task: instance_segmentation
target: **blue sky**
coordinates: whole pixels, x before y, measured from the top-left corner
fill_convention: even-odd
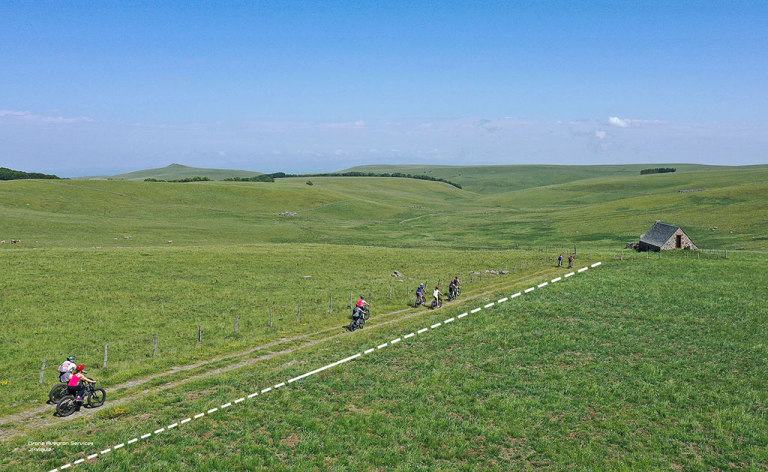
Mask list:
[[[505,164],[589,164],[639,162],[694,162],[716,164],[765,164],[768,147],[768,35],[764,26],[768,2],[414,2],[39,2],[0,2],[0,166],[72,176],[165,166],[173,162],[206,167],[238,167],[252,170],[302,172],[335,170],[366,163]]]

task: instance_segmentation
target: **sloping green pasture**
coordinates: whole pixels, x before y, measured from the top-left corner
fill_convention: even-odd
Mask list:
[[[373,248],[335,245],[276,244],[260,245],[148,248],[6,251],[2,259],[13,275],[4,278],[0,305],[5,326],[0,334],[0,362],[13,363],[15,375],[0,376],[0,404],[5,412],[39,404],[57,378],[56,367],[67,355],[75,355],[106,387],[178,365],[238,351],[277,339],[329,329],[342,332],[341,326],[349,322],[351,296],[365,295],[377,313],[408,309],[419,282],[428,282],[431,290],[437,282],[446,293],[449,277],[459,275],[465,282],[465,298],[514,277],[553,271],[552,259],[542,265],[543,253],[526,251],[457,251]],[[470,276],[467,272],[507,268],[514,273],[507,276]],[[44,358],[49,360],[44,385],[39,384],[40,367]],[[108,368],[102,369],[105,343],[109,345]],[[152,357],[154,335],[159,334],[158,356]],[[198,326],[203,325],[203,343],[198,343]],[[235,316],[239,316],[239,334],[234,334]],[[405,275],[402,279],[390,276],[396,269]],[[274,324],[269,328],[271,310]],[[330,315],[331,296],[334,304]]]
[[[768,354],[768,313],[760,289],[768,277],[766,256],[743,253],[730,260],[658,259],[609,262],[600,267],[381,349],[348,363],[162,433],[81,465],[82,470],[179,470],[290,469],[506,470],[513,469],[644,470],[765,469],[768,465],[768,378],[764,375]],[[230,373],[146,397],[121,410],[105,408],[101,415],[63,424],[55,431],[34,432],[30,437],[3,444],[2,465],[9,467],[42,467],[45,471],[96,452],[398,337],[461,313],[447,309],[381,329],[375,328]],[[92,446],[57,447],[51,452],[29,452],[29,441],[58,440],[62,437],[94,442]]]
[[[137,247],[168,245],[225,245],[249,243],[316,243],[364,245],[386,247],[437,247],[501,249],[523,246],[579,244],[586,248],[618,248],[647,231],[656,219],[682,226],[700,247],[727,249],[760,249],[768,236],[768,170],[759,167],[749,170],[725,170],[594,178],[581,181],[515,191],[510,184],[506,192],[482,195],[439,183],[396,178],[313,178],[314,186],[307,186],[303,179],[279,179],[273,183],[228,182],[166,183],[110,181],[64,182],[20,181],[0,182],[0,239],[22,239],[22,247]],[[296,216],[279,216],[284,212],[296,212]],[[678,190],[705,189],[685,194]],[[4,245],[0,250],[18,248]]]

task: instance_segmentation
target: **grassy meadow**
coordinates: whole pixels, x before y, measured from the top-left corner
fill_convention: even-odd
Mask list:
[[[79,466],[84,470],[131,470],[139,464],[146,470],[314,469],[485,470],[540,468],[545,470],[762,469],[768,467],[768,386],[764,371],[768,326],[763,295],[754,289],[768,278],[765,255],[740,254],[732,259],[636,259],[605,263],[601,267],[407,339],[333,369],[163,433]],[[240,370],[141,398],[121,408],[106,406],[100,414],[3,444],[3,467],[51,469],[250,393],[459,314],[466,306],[433,312],[386,327],[368,329]],[[95,444],[45,452],[29,451],[28,441],[51,441],[73,436]],[[516,287],[495,293],[492,298],[509,295]]]
[[[463,190],[441,183],[399,178],[322,177],[278,179],[273,183],[241,182],[162,183],[124,180],[0,181],[0,257],[5,268],[0,286],[0,361],[16,368],[0,378],[0,468],[46,470],[250,393],[562,274],[552,259],[578,247],[577,268],[602,259],[604,266],[356,360],[178,430],[78,467],[85,469],[211,470],[250,469],[574,469],[766,469],[766,310],[764,306],[768,236],[768,166],[728,167],[678,165],[676,174],[639,175],[639,170],[657,165],[610,166],[366,167],[360,171],[425,173],[462,184]],[[51,408],[37,410],[56,378],[55,366],[72,353],[110,393],[101,411],[58,421]],[[626,251],[622,261],[613,256],[649,229],[655,220],[680,225],[700,248],[728,249],[728,260],[685,251],[651,256]],[[445,288],[450,275],[462,276],[463,298],[437,311],[408,308],[419,281]],[[374,304],[374,316],[364,330],[345,334],[350,296],[364,295]],[[63,441],[79,436],[95,445],[31,451],[28,441]],[[43,385],[38,382],[43,358],[49,359]],[[104,345],[109,344],[109,362],[103,369]],[[159,335],[157,356],[152,355],[155,333]],[[483,272],[507,269],[503,276]]]

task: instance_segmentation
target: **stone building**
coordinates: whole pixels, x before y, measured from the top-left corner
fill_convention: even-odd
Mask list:
[[[657,220],[651,229],[640,237],[640,241],[638,247],[639,251],[654,251],[680,249],[688,248],[692,250],[698,250],[698,247],[693,243],[685,232],[680,227],[663,223]]]

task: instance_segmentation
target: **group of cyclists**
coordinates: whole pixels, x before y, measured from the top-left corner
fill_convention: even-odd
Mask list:
[[[66,360],[58,367],[59,375],[59,382],[66,384],[67,394],[75,396],[75,403],[76,407],[75,411],[79,411],[80,407],[83,402],[83,393],[86,383],[91,383],[95,385],[96,381],[86,376],[85,366],[81,364],[75,364],[76,356],[68,356]]]
[[[368,307],[372,305],[364,299],[366,298],[362,294],[353,309],[352,316],[352,322],[346,327],[351,331],[358,329],[362,329],[364,325],[364,321],[368,318],[369,314]],[[455,276],[450,282],[448,296],[449,301],[457,298],[460,292],[461,283],[459,277]],[[416,307],[426,304],[425,291],[424,283],[421,283],[416,290]],[[444,295],[440,290],[439,285],[436,285],[433,292],[432,308],[437,308],[442,306],[442,296]]]
[[[458,276],[455,276],[450,282],[448,295],[450,301],[458,297],[461,283]],[[418,306],[426,304],[426,299],[424,294],[425,288],[423,283],[419,285],[416,291],[417,300],[415,305]],[[442,306],[442,297],[443,293],[439,290],[439,285],[436,285],[433,292],[433,306]]]

